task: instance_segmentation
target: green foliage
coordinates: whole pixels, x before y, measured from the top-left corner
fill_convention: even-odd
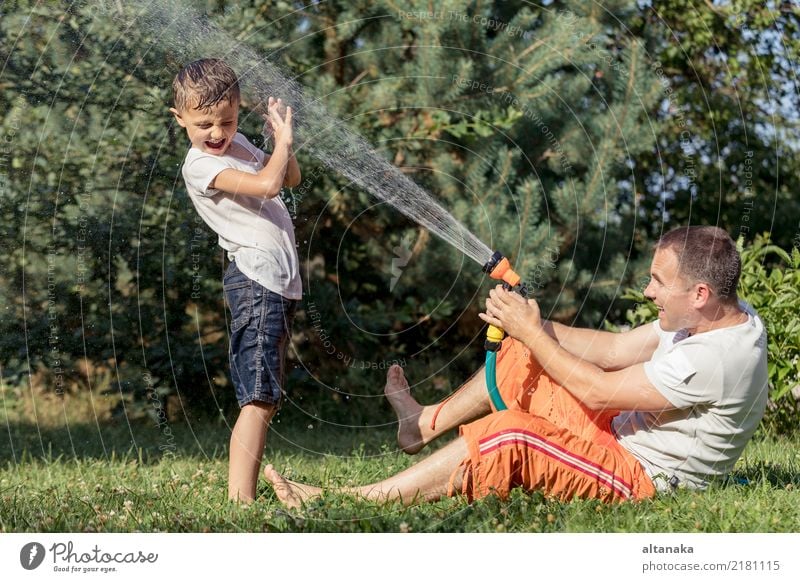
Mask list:
[[[548,318],[587,325],[624,318],[618,290],[636,285],[652,239],[673,222],[709,222],[742,231],[762,225],[779,202],[772,240],[791,240],[798,216],[793,119],[782,111],[760,111],[767,95],[755,75],[765,66],[779,80],[796,53],[796,15],[748,1],[688,11],[681,0],[643,8],[633,0],[588,4],[574,0],[543,6],[514,1],[480,3],[400,1],[318,2],[299,7],[287,2],[195,2],[203,20],[275,64],[322,102],[332,118],[356,130],[491,248],[503,251],[532,287]],[[222,252],[187,200],[179,169],[188,142],[168,116],[171,79],[186,59],[202,57],[183,47],[180,22],[172,35],[159,35],[155,19],[127,27],[116,11],[122,6],[144,17],[146,5],[180,8],[180,3],[79,1],[68,5],[23,1],[4,4],[0,28],[0,51],[6,56],[0,78],[0,209],[5,253],[0,258],[0,360],[3,375],[49,382],[52,389],[93,386],[92,369],[114,378],[108,391],[126,396],[118,412],[131,416],[148,414],[147,397],[177,395],[183,415],[218,414],[235,408],[227,377],[226,318],[221,290]],[[423,400],[442,398],[480,363],[481,306],[488,284],[476,265],[393,209],[370,198],[310,155],[316,135],[298,154],[305,181],[286,196],[295,218],[305,296],[296,321],[290,368],[288,415],[367,424],[379,417],[384,370],[390,361],[405,361]],[[774,24],[786,33],[786,57],[751,48]],[[240,130],[256,140],[259,130],[253,96],[245,92]],[[689,127],[697,150],[684,152],[681,135]],[[709,34],[718,42],[719,52],[707,51]],[[763,127],[787,128],[764,137]],[[742,34],[742,18],[756,37]],[[233,40],[218,56],[232,54]],[[683,183],[691,169],[694,186]]]
[[[745,246],[741,237],[738,242],[742,260],[742,271],[738,294],[756,310],[764,323],[767,332],[770,406],[765,417],[765,425],[778,432],[794,431],[800,423],[800,409],[797,396],[800,384],[800,282],[800,250],[794,246],[790,254],[772,243],[768,234],[757,235],[752,243]],[[657,319],[657,308],[640,290],[627,289],[621,298],[635,303],[626,313],[626,320],[630,326],[635,327]]]
[[[800,97],[794,85],[800,49],[800,9],[783,3],[752,0],[710,3],[691,0],[665,0],[651,3],[652,9],[642,11],[628,22],[633,35],[642,38],[664,91],[664,101],[656,116],[660,122],[657,147],[636,158],[637,172],[644,178],[649,194],[640,198],[643,226],[651,239],[670,227],[688,224],[707,224],[725,227],[734,239],[742,236],[749,240],[757,233],[769,230],[775,244],[789,249],[797,230],[800,202],[797,193],[800,188],[800,159],[796,140]]]
[[[114,381],[109,391],[137,397],[118,412],[132,418],[147,413],[146,397],[166,391],[179,394],[184,403],[214,412],[232,402],[227,390],[215,394],[218,383],[224,385],[225,344],[219,338],[226,328],[220,281],[221,258],[215,240],[197,219],[185,196],[175,190],[184,148],[168,119],[170,84],[176,66],[119,31],[110,13],[88,3],[74,3],[66,14],[60,4],[21,3],[0,21],[0,40],[10,57],[2,78],[2,96],[9,104],[1,118],[12,162],[4,170],[0,211],[5,225],[3,257],[0,261],[3,313],[0,352],[5,375],[26,378],[35,374],[60,393],[72,386],[92,386],[95,379],[86,370],[112,371]],[[26,341],[22,342],[17,330],[23,321]]]
[[[750,246],[742,252],[742,263],[741,296],[756,309],[764,322],[768,337],[768,358],[771,405],[766,420],[776,431],[796,431],[800,423],[800,318],[800,251],[794,246],[790,254],[781,248],[772,244],[768,235],[759,235]]]

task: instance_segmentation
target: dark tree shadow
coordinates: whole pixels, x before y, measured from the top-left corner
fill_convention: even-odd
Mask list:
[[[800,488],[800,473],[792,468],[777,463],[761,461],[756,461],[732,472],[725,482],[727,486],[767,484],[776,489],[784,489],[788,486],[795,488]]]
[[[78,459],[126,459],[148,464],[160,462],[167,455],[201,460],[227,457],[233,423],[221,419],[216,422],[201,422],[179,421],[160,426],[152,422],[139,421],[135,422],[111,421],[94,423],[82,422],[56,427],[44,427],[31,422],[17,421],[0,425],[0,465],[16,465],[32,460],[48,461]],[[320,458],[331,455],[345,457],[356,455],[360,458],[385,455],[396,450],[393,428],[351,428],[321,423],[310,428],[308,423],[274,422],[269,432],[267,442],[267,454],[300,455]]]

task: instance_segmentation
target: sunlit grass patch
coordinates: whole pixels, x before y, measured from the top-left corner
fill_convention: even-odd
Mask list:
[[[78,421],[60,424],[55,420],[37,425],[20,410],[0,416],[0,530],[7,532],[34,531],[63,532],[598,532],[792,532],[800,530],[800,505],[796,501],[800,478],[800,446],[797,438],[760,436],[749,445],[731,479],[702,493],[680,491],[643,502],[608,505],[593,500],[562,503],[539,494],[515,490],[506,502],[491,497],[469,504],[462,496],[405,507],[398,503],[379,504],[329,492],[298,510],[283,509],[265,480],[260,481],[256,500],[251,506],[231,504],[227,499],[227,447],[231,427],[225,422],[172,422],[175,449],[159,449],[163,434],[149,422]],[[397,450],[392,429],[349,429],[321,424],[311,428],[286,419],[271,430],[264,459],[295,480],[330,487],[365,484],[399,472],[429,453],[411,457]]]

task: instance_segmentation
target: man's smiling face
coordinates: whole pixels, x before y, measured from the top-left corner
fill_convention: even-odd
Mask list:
[[[675,252],[668,248],[656,250],[650,269],[651,279],[643,294],[655,303],[659,310],[659,321],[663,331],[676,331],[686,328],[692,328],[693,322],[691,304],[691,299],[694,293],[695,286],[680,275],[678,258]]]

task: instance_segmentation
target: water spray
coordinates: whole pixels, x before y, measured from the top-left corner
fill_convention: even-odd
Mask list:
[[[147,0],[129,0],[124,3],[113,0],[97,0],[99,5],[119,16],[118,21],[126,30],[147,30],[161,43],[167,42],[178,60],[188,61],[204,56],[219,54],[236,70],[245,75],[240,79],[243,91],[252,96],[256,112],[263,114],[268,95],[281,96],[296,114],[295,122],[300,140],[297,145],[330,168],[342,174],[354,184],[371,193],[455,247],[480,265],[491,252],[490,248],[462,225],[437,201],[370,146],[364,138],[334,121],[318,100],[307,97],[297,81],[284,75],[277,67],[199,14],[187,0],[174,0],[164,3]],[[490,325],[486,340],[486,362],[487,384],[492,401],[498,410],[506,409],[497,389],[495,375],[496,353],[505,334],[502,329]],[[519,286],[518,292],[525,297],[527,292],[518,275],[511,269],[509,261],[496,251],[482,268],[490,277],[503,281],[503,287],[510,290]]]
[[[490,324],[487,329],[484,347],[486,351],[485,370],[487,388],[492,402],[497,411],[507,409],[499,392],[496,381],[496,356],[505,335],[504,329]],[[509,291],[515,290],[523,297],[527,296],[528,291],[526,285],[521,282],[521,278],[511,267],[510,261],[499,252],[495,251],[490,259],[484,264],[483,269],[493,279],[502,281],[503,288]]]

